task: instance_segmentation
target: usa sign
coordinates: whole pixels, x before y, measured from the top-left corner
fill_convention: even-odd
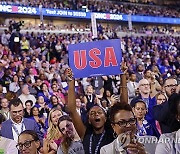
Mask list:
[[[69,56],[69,63],[72,70],[75,78],[79,78],[95,76],[112,75],[122,74],[121,73],[120,66],[122,59],[122,55],[121,51],[120,40],[118,39],[114,39],[112,40],[107,40],[90,42],[86,43],[72,44],[68,46]]]

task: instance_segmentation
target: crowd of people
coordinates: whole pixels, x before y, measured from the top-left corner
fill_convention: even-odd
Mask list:
[[[1,134],[3,140],[0,140],[0,150],[2,145],[6,146],[7,150],[14,154],[18,152],[35,154],[38,152],[46,154],[55,153],[62,154],[72,153],[81,154],[86,153],[91,154],[124,152],[144,154],[147,152],[151,153],[164,154],[179,151],[178,145],[169,143],[163,144],[144,144],[138,142],[144,137],[153,137],[158,140],[159,138],[163,140],[167,136],[174,140],[174,134],[179,138],[180,120],[179,96],[180,84],[180,37],[167,36],[125,37],[121,38],[122,62],[122,75],[115,75],[90,77],[74,79],[68,61],[68,45],[71,44],[89,42],[93,41],[91,34],[60,34],[28,33],[24,34],[5,31],[1,37],[0,52],[0,102],[1,108],[0,112]],[[118,38],[115,33],[109,37],[103,34],[103,29],[98,29],[98,40]],[[126,135],[127,142],[121,144],[122,135]],[[147,148],[151,145],[154,148]]]
[[[127,3],[110,1],[102,1],[94,0],[96,1],[74,0],[65,0],[53,1],[49,0],[43,1],[39,0],[35,1],[31,0],[21,0],[23,1],[15,0],[10,0],[8,1],[1,1],[0,3],[3,4],[13,4],[17,5],[30,6],[39,7],[40,3],[43,7],[48,8],[55,8],[64,9],[79,10],[97,12],[115,13],[118,14],[128,14],[131,12],[132,15],[149,15],[156,16],[175,17],[180,17],[179,8],[174,6],[174,7],[163,6],[149,5],[143,5],[131,3]]]

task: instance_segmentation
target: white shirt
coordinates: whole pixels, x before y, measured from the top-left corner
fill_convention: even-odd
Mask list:
[[[16,129],[17,129],[19,134],[20,134],[22,130],[21,131],[22,128],[22,124],[23,126],[23,132],[25,130],[25,126],[23,122],[21,121],[22,122],[18,124],[16,123],[11,119],[12,123]],[[18,140],[18,135],[12,125],[12,131],[14,140],[17,142]]]

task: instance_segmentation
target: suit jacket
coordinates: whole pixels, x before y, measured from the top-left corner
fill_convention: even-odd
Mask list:
[[[143,80],[143,76],[138,72],[136,72],[136,82],[139,82],[142,78]]]
[[[136,82],[134,82],[135,86],[135,89],[134,87],[131,81],[130,80],[127,84],[128,92],[128,96],[130,100],[129,100],[130,102],[132,98],[133,99],[135,96],[135,90],[136,88],[137,90],[138,83]]]
[[[13,136],[12,127],[12,123],[10,119],[2,123],[1,134],[2,136],[10,139],[14,139]],[[40,140],[41,142],[43,139],[43,135],[40,131],[35,121],[25,118],[22,120],[24,121],[25,129],[28,130],[33,130],[37,133]]]

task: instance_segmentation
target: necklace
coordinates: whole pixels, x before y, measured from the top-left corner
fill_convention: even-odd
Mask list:
[[[99,147],[105,134],[105,130],[104,130],[101,136],[95,149],[95,150],[94,154],[97,154]],[[90,137],[90,143],[89,150],[89,154],[92,154],[92,144],[93,132]]]

